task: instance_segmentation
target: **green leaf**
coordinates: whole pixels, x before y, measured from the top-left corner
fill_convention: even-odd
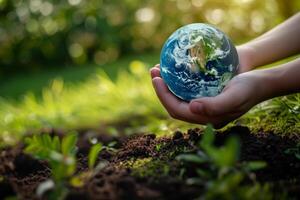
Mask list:
[[[52,179],[48,179],[44,181],[39,184],[36,190],[36,194],[39,198],[43,197],[43,196],[47,191],[52,190],[54,189],[55,185],[54,181]]]
[[[190,185],[202,185],[203,184],[203,180],[197,177],[191,177],[193,178],[188,178],[186,181],[187,184]]]
[[[208,156],[212,159],[214,163],[220,167],[224,167],[233,166],[237,160],[239,155],[239,140],[236,138],[230,137],[226,142],[224,146],[216,148],[214,145],[215,136],[213,131],[213,127],[209,124],[206,128],[202,139],[200,143],[200,146]]]
[[[51,136],[47,134],[42,134],[44,135],[36,135],[31,138],[26,138],[25,141],[26,146],[24,151],[32,155],[39,159],[51,159],[50,156],[51,152],[55,151],[58,152],[60,151],[60,142],[58,136],[56,136],[53,138],[51,138]]]
[[[247,161],[245,168],[250,171],[253,171],[261,169],[266,167],[267,165],[267,163],[263,161],[249,161],[248,163]]]
[[[77,133],[70,133],[69,135],[63,138],[61,144],[61,148],[62,154],[66,156],[71,154],[75,154],[76,149],[77,137]]]
[[[196,168],[196,172],[199,177],[209,178],[210,176],[210,175],[209,171],[208,171],[198,168],[197,170]]]
[[[284,153],[287,154],[295,154],[293,153],[297,152],[297,148],[289,148],[285,150]]]
[[[52,145],[52,149],[53,149],[59,152],[61,150],[60,147],[61,146],[60,141],[58,136],[55,136],[53,139]]]
[[[233,166],[237,161],[239,157],[240,145],[239,139],[236,137],[230,137],[226,142],[224,147],[224,151],[222,157],[223,155],[226,159],[226,162],[225,160],[224,165],[229,166]]]
[[[73,157],[69,157],[69,162],[68,160],[67,166],[65,170],[67,174],[67,176],[70,176],[74,174],[76,170],[76,159]]]
[[[244,174],[239,172],[237,172],[235,173],[229,174],[220,179],[211,180],[210,185],[209,183],[207,191],[204,198],[205,199],[220,199],[220,197],[229,197],[226,195],[230,195],[229,198],[223,198],[226,199],[235,199],[231,197],[235,195],[233,192],[237,190],[236,189],[241,183],[244,178]]]
[[[27,137],[24,139],[24,143],[27,145],[30,145],[32,143],[33,139],[29,137]]]
[[[88,156],[88,164],[90,169],[92,169],[95,165],[95,163],[97,159],[99,153],[102,149],[102,144],[98,143],[99,144],[96,144],[92,146]]]
[[[182,155],[178,155],[176,158],[176,160],[182,161],[195,163],[200,164],[204,163],[208,161],[206,158],[198,156],[199,155],[191,154],[180,154]]]
[[[239,155],[239,142],[238,138],[234,137],[230,137],[226,142],[224,146],[219,148],[220,149],[214,148],[207,152],[210,157],[212,157],[212,158],[216,165],[217,165],[220,167],[229,167],[234,166],[238,159]]]
[[[49,154],[49,158],[53,161],[56,161],[58,163],[63,163],[64,159],[64,156],[60,153],[55,151],[51,151]]]
[[[213,143],[215,138],[213,128],[211,124],[208,124],[205,130],[204,131],[203,137],[200,143],[200,146],[205,150],[210,147]]]
[[[44,135],[41,135],[42,144],[44,144],[46,148],[53,149],[52,146],[52,141],[51,137],[47,134],[42,134]]]
[[[114,141],[110,142],[107,146],[109,147],[113,147],[118,143],[116,141]]]

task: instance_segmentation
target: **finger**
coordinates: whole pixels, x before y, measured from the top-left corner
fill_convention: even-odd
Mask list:
[[[205,97],[197,99],[194,100],[190,102],[190,108],[191,112],[198,114],[201,114],[209,116],[215,116],[222,115],[237,111],[237,109],[241,103],[239,99],[239,91],[235,91],[234,88],[229,88],[225,90],[220,94],[214,97]]]
[[[157,95],[160,100],[164,106],[167,110],[173,110],[176,106],[180,105],[181,101],[170,92],[166,85],[160,77],[156,77],[152,79],[153,85]]]
[[[157,95],[159,98],[161,102],[168,112],[173,118],[181,120],[188,122],[200,124],[204,124],[211,123],[215,125],[215,128],[219,128],[223,127],[231,121],[237,118],[237,117],[241,115],[236,113],[237,112],[232,112],[230,109],[228,114],[222,114],[218,116],[214,115],[208,115],[204,112],[205,113],[201,112],[200,113],[196,112],[192,112],[190,108],[191,107],[189,103],[183,101],[174,96],[167,87],[166,85],[160,77],[156,77],[151,81],[153,81],[153,85]]]
[[[159,69],[160,68],[160,64],[156,64],[154,67]]]
[[[177,119],[183,120],[189,122],[196,123],[205,124],[209,121],[211,121],[209,119],[200,115],[195,114],[190,111],[188,103],[179,99],[172,94],[167,87],[163,81],[160,77],[156,77],[151,81],[153,81],[153,85],[155,89],[157,95],[163,105],[171,116]]]
[[[214,124],[215,128],[219,128],[223,127],[227,124],[233,119],[235,119],[234,117],[230,116],[222,116],[212,117],[196,114],[191,112],[189,108],[189,104],[186,102],[180,100],[171,93],[162,81],[161,83],[156,79],[161,79],[156,77],[154,81],[153,79],[153,84],[157,94],[164,107],[165,107],[168,112],[173,118],[181,120],[192,123],[203,124],[211,123]]]
[[[248,67],[239,65],[237,69],[237,74],[241,74],[247,72],[251,70],[251,68],[246,68]]]
[[[160,77],[160,69],[156,67],[154,67],[150,69],[150,72],[152,79],[156,77]]]

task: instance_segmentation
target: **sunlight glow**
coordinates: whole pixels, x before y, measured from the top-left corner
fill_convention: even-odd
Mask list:
[[[213,10],[208,10],[205,14],[205,16],[210,23],[214,24],[218,24],[222,22],[224,18],[224,11],[221,9],[215,9]]]
[[[81,0],[68,0],[68,3],[73,6],[76,5],[80,4],[81,2]]]
[[[70,55],[75,58],[79,57],[84,53],[83,50],[82,46],[81,45],[77,43],[74,43],[70,45],[69,50]]]
[[[153,20],[155,16],[155,13],[153,9],[151,8],[146,7],[144,8],[138,9],[135,15],[137,21],[142,23],[145,22],[149,22]]]

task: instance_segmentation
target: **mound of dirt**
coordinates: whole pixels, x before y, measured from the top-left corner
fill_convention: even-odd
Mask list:
[[[191,129],[184,133],[178,131],[174,132],[173,137],[158,137],[154,134],[142,134],[133,136],[128,138],[122,137],[118,138],[107,135],[99,134],[94,131],[82,131],[77,145],[79,147],[77,173],[82,172],[87,170],[87,156],[90,146],[90,138],[95,138],[106,145],[114,141],[116,142],[115,151],[104,150],[99,154],[98,161],[107,161],[108,165],[92,176],[81,189],[70,187],[70,193],[66,199],[103,199],[107,200],[128,199],[192,199],[197,197],[201,194],[202,188],[186,184],[184,180],[177,178],[180,171],[174,159],[179,154],[184,150],[192,151],[195,150],[195,144],[202,139],[202,131],[199,129]],[[222,145],[227,138],[234,135],[240,138],[241,144],[240,161],[245,161],[262,160],[268,163],[267,167],[256,172],[257,180],[261,182],[269,182],[276,183],[274,189],[277,192],[283,191],[282,186],[289,195],[295,197],[300,196],[300,160],[293,155],[289,155],[283,152],[287,149],[295,146],[297,141],[291,138],[280,137],[271,133],[261,133],[251,134],[247,127],[236,126],[222,133],[217,133],[215,145]],[[0,199],[13,195],[17,195],[21,199],[39,199],[34,195],[38,185],[49,178],[51,174],[51,170],[45,162],[39,161],[23,153],[22,143],[13,148],[5,148],[0,151],[0,175],[3,179],[0,183]],[[61,132],[58,134],[53,131],[52,135],[64,135]],[[144,165],[148,166],[147,171],[143,171]]]

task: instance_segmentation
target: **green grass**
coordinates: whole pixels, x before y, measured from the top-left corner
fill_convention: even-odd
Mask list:
[[[63,66],[60,68],[56,67],[52,69],[48,68],[43,71],[33,73],[29,74],[23,73],[18,74],[12,77],[10,77],[0,80],[0,97],[11,100],[16,101],[20,101],[26,93],[30,92],[33,93],[39,97],[41,96],[43,88],[48,87],[52,80],[58,78],[63,79],[66,85],[71,84],[79,84],[83,83],[96,73],[100,69],[104,70],[108,75],[110,77],[114,80],[116,77],[119,69],[124,69],[128,70],[128,67],[131,61],[135,60],[139,60],[147,64],[147,68],[159,62],[159,53],[151,53],[153,54],[137,55],[132,55],[123,57],[117,61],[103,65],[90,64],[78,66]]]
[[[67,85],[62,78],[57,78],[50,82],[50,86],[43,89],[38,93],[28,92],[19,102],[6,99],[0,100],[0,144],[11,144],[18,140],[27,131],[34,132],[44,128],[48,128],[77,129],[86,127],[91,128],[105,125],[112,134],[118,134],[119,130],[112,125],[108,127],[108,124],[115,124],[120,122],[126,125],[120,130],[124,133],[129,134],[136,132],[147,132],[152,131],[158,133],[169,133],[179,127],[193,127],[194,125],[170,119],[156,96],[152,86],[149,74],[148,69],[154,63],[147,63],[140,60],[132,60],[126,65],[115,63],[116,66],[120,64],[123,68],[119,70],[114,78],[109,77],[103,69],[98,69],[84,81],[75,83],[70,82]]]
[[[116,62],[100,67],[92,66],[84,68],[71,68],[51,73],[46,72],[32,76],[20,75],[7,81],[5,85],[1,84],[2,91],[5,91],[0,99],[0,145],[13,144],[27,132],[37,132],[43,128],[60,128],[69,130],[76,129],[105,127],[108,133],[115,134],[123,133],[128,134],[139,132],[153,132],[159,134],[168,134],[179,128],[186,129],[198,126],[171,119],[161,105],[153,89],[148,70],[153,64],[158,62],[158,54],[141,57],[128,57]],[[236,122],[247,125],[253,130],[263,129],[286,135],[298,135],[300,131],[300,93],[286,97],[278,98],[258,105]]]
[[[299,137],[300,133],[300,94],[299,94],[288,95],[290,96],[279,97],[260,104],[251,110],[239,120],[241,123],[246,124],[255,132],[263,130],[269,132],[273,132],[279,134],[283,136],[292,137],[294,136]]]

